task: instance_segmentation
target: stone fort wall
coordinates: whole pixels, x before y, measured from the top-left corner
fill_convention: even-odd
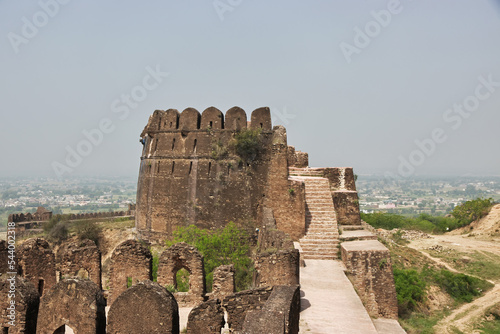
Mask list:
[[[290,196],[288,189],[293,186],[288,179],[288,148],[285,128],[280,126],[273,128],[269,108],[260,108],[253,111],[248,123],[246,111],[238,107],[233,107],[224,114],[218,109],[211,107],[200,113],[191,107],[180,113],[174,109],[154,111],[141,135],[141,141],[143,145],[138,183],[136,219],[136,227],[142,237],[152,241],[165,239],[179,226],[195,225],[202,228],[216,228],[225,226],[229,221],[240,222],[248,226],[248,222],[258,223],[261,219],[263,207],[273,208],[278,227],[283,226],[286,232],[297,238],[303,233],[305,226],[305,212],[302,189],[296,185],[295,197]],[[237,132],[247,129],[260,129],[261,147],[258,158],[253,162],[245,161],[229,149]],[[298,222],[299,226],[286,226],[290,222]]]

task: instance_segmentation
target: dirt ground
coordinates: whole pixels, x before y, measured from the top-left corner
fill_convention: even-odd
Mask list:
[[[468,253],[481,252],[489,252],[500,256],[500,205],[496,205],[491,211],[489,215],[477,222],[473,223],[472,229],[465,228],[442,235],[430,236],[432,238],[412,240],[408,246],[419,251],[426,256],[436,262],[455,272],[460,272],[440,259],[432,256],[429,250],[442,248],[452,252]],[[474,325],[481,321],[487,310],[496,304],[500,303],[500,277],[489,281],[495,285],[492,289],[487,292],[481,297],[470,303],[465,304],[452,312],[449,316],[440,321],[435,328],[435,333],[455,333],[452,328],[454,327],[465,333],[476,333],[473,329]]]

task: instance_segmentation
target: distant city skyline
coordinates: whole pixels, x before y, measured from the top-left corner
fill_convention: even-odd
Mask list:
[[[249,117],[254,109],[264,106],[271,108],[274,125],[283,124],[288,129],[288,144],[309,153],[311,166],[351,166],[357,174],[375,174],[404,178],[422,175],[500,175],[500,61],[500,1],[426,1],[394,0],[347,3],[339,1],[322,2],[284,1],[198,1],[186,3],[164,1],[105,3],[93,1],[42,0],[38,2],[0,1],[0,63],[3,110],[0,132],[2,138],[0,176],[138,176],[141,148],[139,135],[155,109],[194,107],[201,112],[212,105],[224,112],[234,106],[242,107]]]

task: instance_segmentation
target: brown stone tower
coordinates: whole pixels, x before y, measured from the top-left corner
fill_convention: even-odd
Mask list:
[[[141,135],[141,141],[144,146],[141,158],[137,195],[136,226],[141,237],[153,241],[158,241],[170,236],[177,226],[195,225],[204,228],[215,228],[224,226],[230,221],[242,223],[253,229],[261,224],[263,207],[271,208],[278,228],[288,233],[296,240],[305,232],[305,218],[304,184],[288,179],[288,151],[286,129],[281,126],[272,127],[270,111],[266,106],[252,111],[250,123],[244,110],[238,107],[232,108],[225,113],[211,106],[201,114],[193,108],[187,108],[181,113],[174,109],[155,111]],[[259,131],[260,144],[257,157],[240,156],[233,148],[236,134],[248,129]]]

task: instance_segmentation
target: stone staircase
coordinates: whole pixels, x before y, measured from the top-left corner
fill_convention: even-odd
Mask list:
[[[323,177],[323,169],[319,168],[303,168],[289,167],[289,175],[292,176],[296,176],[315,177]]]
[[[306,211],[306,234],[300,241],[300,246],[302,250],[302,259],[309,259],[333,260],[338,258],[339,233],[328,179],[317,176],[299,176],[305,183]]]

